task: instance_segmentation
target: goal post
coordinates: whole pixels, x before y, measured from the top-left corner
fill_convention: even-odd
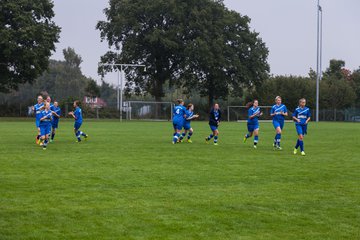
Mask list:
[[[248,118],[248,108],[245,106],[228,106],[227,109],[227,116],[228,122],[233,121],[246,121]],[[270,112],[272,107],[272,106],[259,106],[263,114],[260,118],[260,121],[265,120],[271,120]]]
[[[126,119],[129,120],[137,120],[158,121],[168,121],[172,120],[173,103],[171,102],[166,102],[144,101],[127,101],[129,102],[124,102],[124,104],[123,108],[126,113]]]

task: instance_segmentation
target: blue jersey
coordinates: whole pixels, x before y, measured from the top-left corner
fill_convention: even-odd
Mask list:
[[[55,108],[55,107],[51,102],[50,104],[50,110],[52,111],[56,111],[54,110]]]
[[[190,123],[192,116],[193,118],[194,113],[193,112],[189,110],[185,110],[186,118],[185,117],[185,122],[186,124]]]
[[[174,107],[173,112],[173,122],[182,123],[183,123],[184,119],[184,115],[186,114],[186,109],[185,107],[181,105],[178,105]]]
[[[80,107],[76,107],[75,111],[74,112],[75,119],[75,123],[82,123],[83,119],[82,118],[82,111]]]
[[[209,125],[214,126],[218,126],[219,121],[220,123],[221,117],[221,112],[219,108],[218,110],[212,109],[209,116]]]
[[[36,119],[37,120],[39,121],[41,117],[42,108],[44,107],[44,103],[40,103],[42,104],[35,104],[34,107],[34,111]]]
[[[283,104],[279,104],[281,105],[275,105],[271,108],[271,112],[269,113],[274,114],[275,112],[275,115],[273,117],[273,121],[277,121],[282,122],[285,120],[285,116],[282,115],[281,112],[287,113],[287,109],[285,105]]]
[[[53,111],[58,115],[60,116],[61,115],[61,111],[60,107],[57,107],[53,106],[53,110],[51,111]],[[51,120],[55,123],[56,123],[60,120],[59,119],[57,116],[53,114],[53,119]]]
[[[295,122],[296,125],[304,125],[306,124],[306,120],[310,117],[311,117],[311,113],[309,108],[305,106],[304,108],[298,107],[295,110],[292,115],[292,116],[297,118],[301,121],[299,122]]]
[[[41,119],[40,126],[47,126],[51,124],[52,114],[53,113],[49,110],[45,110],[41,111],[40,115],[40,119],[44,118],[42,121]]]
[[[259,124],[258,123],[258,119],[260,115],[260,109],[259,107],[253,108],[255,107],[251,107],[248,111],[248,121],[247,119],[248,124],[255,125]],[[252,118],[249,117],[253,115],[255,114],[256,115]]]

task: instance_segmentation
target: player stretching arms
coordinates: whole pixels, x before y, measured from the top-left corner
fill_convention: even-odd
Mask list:
[[[50,109],[50,103],[46,102],[45,105],[45,109],[41,112],[40,125],[41,142],[43,142],[42,147],[43,145],[43,150],[46,150],[48,142],[49,134],[49,133],[51,130],[51,124],[52,112]]]
[[[183,139],[186,135],[188,133],[187,141],[188,143],[192,143],[192,140],[190,139],[193,133],[193,130],[191,126],[190,127],[191,120],[198,118],[199,116],[198,114],[194,114],[194,105],[190,103],[190,104],[187,105],[186,112],[186,116],[184,120],[184,124],[183,126],[185,131],[184,131],[180,137],[180,141],[181,143]]]
[[[258,100],[254,100],[254,101],[249,103],[248,106],[249,108],[248,113],[248,117],[247,124],[248,132],[245,136],[244,138],[244,142],[245,144],[246,140],[254,135],[254,146],[255,150],[257,148],[259,129],[259,125],[258,118],[263,115],[263,114],[258,106]]]
[[[212,129],[212,134],[205,138],[206,143],[210,143],[209,142],[214,136],[214,145],[218,145],[218,136],[219,134],[218,127],[220,123],[221,119],[221,112],[218,104],[214,104],[214,107],[211,109],[209,117],[209,124],[211,131]]]
[[[183,128],[184,120],[186,116],[186,109],[184,106],[184,102],[182,99],[178,99],[177,102],[178,105],[174,107],[173,112],[173,125],[174,131],[172,143],[175,144],[177,143],[180,137],[182,128]]]
[[[295,123],[296,130],[298,135],[298,139],[294,150],[294,154],[297,154],[297,150],[300,145],[301,155],[305,157],[303,138],[305,137],[303,136],[307,134],[307,125],[311,118],[311,113],[309,108],[305,106],[306,104],[306,99],[303,98],[299,100],[299,107],[296,108],[292,116]]]
[[[83,136],[87,141],[88,135],[81,131],[80,132],[80,128],[81,126],[83,121],[82,116],[82,111],[80,107],[79,106],[80,102],[77,100],[75,101],[74,101],[73,105],[75,109],[76,110],[68,113],[68,114],[72,116],[75,120],[74,127],[74,132],[77,139],[76,143],[77,142],[81,142],[81,136]]]
[[[56,133],[56,129],[58,128],[59,119],[61,114],[61,110],[59,106],[57,101],[54,101],[52,115],[53,113],[52,122],[51,120],[52,129],[50,142],[53,142]]]
[[[40,94],[37,98],[37,104],[35,104],[32,108],[33,112],[34,111],[36,119],[36,127],[38,131],[36,138],[36,143],[39,144],[40,144],[40,135],[41,137],[40,130],[40,123],[41,113],[44,107],[43,98]]]
[[[282,128],[283,130],[284,124],[285,116],[288,116],[286,105],[282,104],[282,100],[280,96],[277,96],[275,99],[275,103],[276,103],[271,109],[271,115],[273,119],[273,125],[276,131],[276,133],[273,146],[274,146],[274,149],[281,150],[283,149],[280,147]]]

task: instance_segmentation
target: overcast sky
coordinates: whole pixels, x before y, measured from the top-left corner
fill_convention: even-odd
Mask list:
[[[250,27],[258,33],[269,49],[269,62],[272,74],[278,75],[282,74],[307,75],[310,68],[316,69],[316,0],[224,0],[227,7],[251,18]],[[108,0],[54,0],[55,8],[55,16],[54,21],[62,28],[60,39],[52,58],[59,60],[63,60],[62,48],[73,47],[76,52],[82,56],[83,62],[81,67],[84,74],[99,81],[101,77],[97,76],[97,65],[101,56],[109,49],[106,42],[100,43],[100,33],[94,27],[99,20],[106,20],[102,10],[108,6]],[[323,11],[323,70],[327,67],[330,59],[343,59],[346,63],[346,67],[352,70],[357,69],[360,65],[360,13],[360,0],[322,0],[321,4]],[[107,74],[105,81],[116,83],[116,74]]]

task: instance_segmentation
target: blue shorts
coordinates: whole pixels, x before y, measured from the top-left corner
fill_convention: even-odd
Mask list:
[[[218,129],[218,126],[210,125],[209,125],[211,130],[214,131]]]
[[[284,121],[279,121],[273,120],[273,125],[275,129],[278,127],[280,127],[280,129],[283,129],[284,125]]]
[[[183,127],[183,123],[177,122],[173,122],[173,126],[175,130],[177,130],[181,131]]]
[[[82,124],[83,123],[79,123],[75,122],[74,127],[75,130],[79,130]]]
[[[255,131],[255,130],[259,129],[259,124],[248,124],[250,123],[247,124],[248,132],[250,132],[250,133]]]
[[[58,127],[58,125],[59,121],[52,121],[51,124],[53,129],[57,129]]]
[[[296,130],[298,135],[306,135],[307,133],[307,125],[304,125],[296,124]]]
[[[190,122],[186,122],[186,124],[185,122],[183,126],[185,130],[187,130],[191,129],[191,127]]]
[[[48,135],[51,131],[51,124],[42,124],[44,125],[40,125],[40,135],[43,136]]]
[[[38,119],[37,118],[35,124],[36,122],[36,127],[39,128],[40,126],[40,120]]]

